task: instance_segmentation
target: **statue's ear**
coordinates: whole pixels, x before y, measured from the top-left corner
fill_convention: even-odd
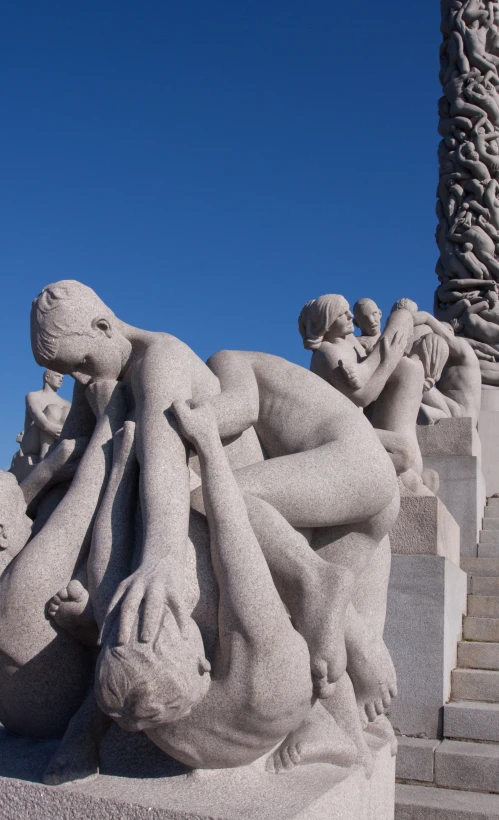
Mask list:
[[[8,535],[6,531],[4,524],[0,524],[0,549],[7,549],[8,545]]]
[[[99,317],[92,320],[92,328],[99,330],[105,334],[109,339],[112,335],[112,329],[109,320],[104,317]]]

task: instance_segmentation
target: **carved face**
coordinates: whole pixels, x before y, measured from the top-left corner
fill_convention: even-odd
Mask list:
[[[83,384],[102,379],[117,380],[123,367],[122,356],[122,337],[120,333],[110,326],[109,322],[104,319],[93,322],[92,332],[87,335],[79,335],[67,334],[59,338],[56,355],[52,364],[59,372],[72,375],[75,379]]]
[[[353,316],[349,309],[348,309],[337,318],[329,330],[330,335],[337,338],[343,338],[353,333]]]
[[[370,301],[360,305],[356,308],[355,315],[355,319],[356,323],[363,335],[374,336],[380,332],[380,325],[382,313],[374,301]]]
[[[63,380],[63,376],[59,373],[52,370],[46,370],[44,376],[45,382],[56,391],[61,387]]]

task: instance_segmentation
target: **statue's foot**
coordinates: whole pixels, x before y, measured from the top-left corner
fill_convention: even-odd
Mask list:
[[[347,660],[344,636],[346,609],[351,600],[355,577],[349,570],[329,563],[318,558],[302,575],[302,594],[298,596],[292,614],[294,626],[306,641],[310,655],[311,669],[315,696],[321,699],[331,697],[335,683],[345,672]]]
[[[388,650],[383,640],[372,636],[371,640],[366,639],[364,646],[358,641],[348,656],[348,671],[354,687],[357,704],[361,715],[361,720],[375,721],[379,715],[383,715],[390,705],[392,698],[396,696],[397,690],[396,672]]]
[[[386,715],[381,715],[373,722],[368,723],[364,731],[368,746],[374,750],[381,748],[387,743],[389,743],[392,757],[396,755],[398,746],[398,742],[392,726]]]
[[[99,775],[99,751],[96,743],[89,733],[76,737],[73,733],[69,733],[62,740],[57,751],[49,762],[42,779],[46,785],[59,785],[76,780],[93,779]]]
[[[423,478],[412,468],[403,473],[398,477],[398,481],[401,497],[411,496],[433,496],[435,495],[423,482]]]
[[[280,746],[267,761],[266,769],[277,774],[292,770],[295,766],[316,763],[327,763],[338,766],[347,767],[359,762],[357,747],[324,708],[319,709],[315,707],[312,711],[309,718],[305,721],[293,732],[289,734]]]
[[[67,631],[81,643],[91,646],[97,646],[98,630],[93,614],[88,592],[78,580],[71,580],[67,587],[60,590],[50,601],[48,607],[48,614],[58,626]]]

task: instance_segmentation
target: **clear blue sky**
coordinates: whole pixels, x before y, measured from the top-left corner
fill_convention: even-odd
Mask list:
[[[24,394],[41,386],[41,372],[31,356],[28,321],[31,302],[44,285],[62,278],[77,278],[94,288],[122,320],[150,329],[168,331],[186,341],[203,359],[220,348],[261,349],[309,366],[297,329],[297,316],[304,302],[327,292],[341,292],[352,302],[365,295],[375,298],[386,312],[395,299],[407,294],[430,310],[435,282],[435,215],[439,26],[439,0],[405,3],[398,0],[211,0],[18,0],[3,5],[1,44],[3,68],[2,131],[2,321],[0,467],[8,467],[24,419]],[[67,376],[62,395],[70,396],[73,381]]]

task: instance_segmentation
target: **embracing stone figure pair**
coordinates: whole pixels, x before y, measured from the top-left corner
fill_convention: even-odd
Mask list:
[[[399,512],[399,490],[393,464],[370,422],[342,392],[317,375],[274,355],[223,350],[204,364],[185,344],[168,334],[143,331],[124,323],[87,287],[69,279],[44,288],[32,307],[32,348],[38,364],[75,378],[73,403],[57,446],[20,486],[6,473],[0,479],[4,543],[12,559],[0,577],[0,720],[8,731],[32,737],[62,737],[61,747],[45,773],[45,782],[58,783],[97,772],[99,740],[110,718],[127,731],[143,731],[164,751],[192,768],[227,768],[265,759],[268,770],[280,772],[301,763],[324,761],[346,766],[361,762],[370,773],[370,742],[393,736],[383,714],[396,690],[395,672],[382,638],[390,560],[389,532]],[[398,350],[408,345],[411,312],[401,309],[392,338]]]
[[[305,348],[312,351],[311,370],[339,390],[367,415],[391,458],[400,480],[402,494],[431,495],[439,478],[431,471],[425,471],[416,433],[416,423],[430,424],[442,418],[457,417],[471,417],[476,425],[480,408],[481,386],[480,366],[474,352],[465,340],[455,336],[451,326],[418,309],[412,300],[403,297],[394,306],[381,333],[381,312],[373,300],[364,298],[355,303],[352,313],[344,296],[327,294],[307,303],[301,311],[298,324]],[[354,322],[361,330],[362,336],[353,336]]]

